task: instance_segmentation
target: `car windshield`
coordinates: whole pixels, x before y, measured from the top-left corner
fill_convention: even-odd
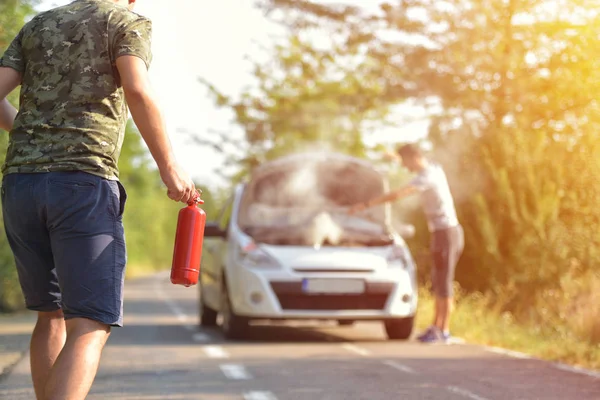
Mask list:
[[[331,160],[326,159],[293,164],[279,166],[252,179],[245,192],[240,211],[239,223],[242,230],[259,242],[273,244],[328,246],[371,246],[391,243],[391,238],[386,228],[384,206],[378,206],[356,215],[348,215],[347,210],[350,205],[369,200],[384,193],[385,189],[384,179],[375,169],[365,164],[343,160]]]

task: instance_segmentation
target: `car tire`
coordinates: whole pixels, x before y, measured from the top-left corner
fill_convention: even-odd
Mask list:
[[[216,310],[213,309],[206,305],[203,299],[202,293],[202,289],[200,287],[199,300],[199,319],[201,327],[213,327],[217,325],[217,318],[218,314]]]
[[[355,321],[351,320],[338,320],[337,322],[339,326],[350,326],[354,325]]]
[[[414,316],[402,318],[384,321],[384,325],[387,336],[389,340],[405,340],[409,339],[412,333],[414,325]]]
[[[242,339],[246,337],[249,326],[249,322],[246,318],[236,315],[232,307],[227,286],[224,282],[221,294],[221,306],[220,310],[222,318],[221,329],[226,339]]]

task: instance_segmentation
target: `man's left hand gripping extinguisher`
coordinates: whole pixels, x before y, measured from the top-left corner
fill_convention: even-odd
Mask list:
[[[172,267],[170,279],[173,284],[189,287],[198,283],[206,218],[206,214],[202,209],[197,206],[204,203],[199,192],[187,206],[180,210],[178,220],[176,232]]]

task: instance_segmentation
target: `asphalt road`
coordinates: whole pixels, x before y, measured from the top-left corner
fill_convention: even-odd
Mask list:
[[[191,399],[222,400],[229,399],[266,400],[321,400],[446,399],[451,400],[600,399],[600,378],[572,371],[562,370],[554,364],[500,353],[496,350],[465,344],[441,345],[424,345],[414,341],[402,342],[387,342],[380,324],[358,324],[352,327],[341,327],[331,324],[291,323],[253,327],[251,337],[241,342],[224,341],[218,330],[197,330],[197,289],[172,286],[165,273],[154,277],[128,282],[126,286],[125,328],[114,330],[104,353],[100,370],[88,400],[121,399],[126,400]],[[27,356],[16,367],[9,376],[0,383],[0,400],[33,400]]]

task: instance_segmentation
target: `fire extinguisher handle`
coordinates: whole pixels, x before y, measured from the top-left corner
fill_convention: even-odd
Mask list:
[[[193,197],[192,201],[188,202],[188,205],[191,206],[199,204],[204,204],[204,202],[201,198],[202,190],[200,189],[196,189],[196,192],[194,196]]]

